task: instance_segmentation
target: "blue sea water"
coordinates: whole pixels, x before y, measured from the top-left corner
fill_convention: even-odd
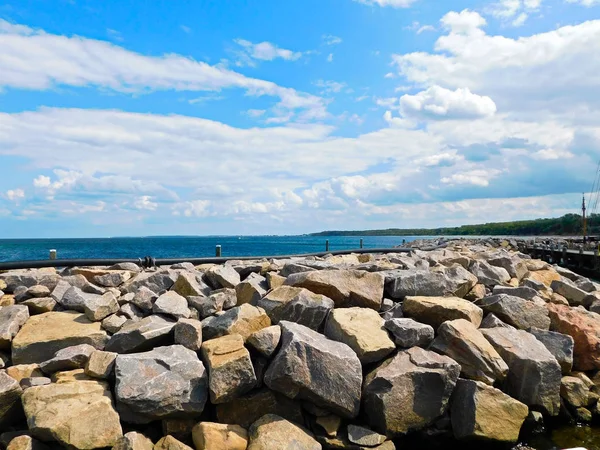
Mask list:
[[[360,237],[332,236],[325,237],[319,236],[174,236],[172,237],[126,237],[104,238],[42,239],[0,239],[0,262],[49,259],[49,249],[56,249],[58,259],[101,258],[138,258],[148,256],[159,258],[215,257],[215,245],[222,245],[222,256],[227,257],[283,255],[321,252],[325,251],[325,241],[329,240],[329,251],[359,249]],[[401,244],[403,239],[409,242],[422,237],[386,236],[368,236],[363,238],[365,248],[390,248]]]

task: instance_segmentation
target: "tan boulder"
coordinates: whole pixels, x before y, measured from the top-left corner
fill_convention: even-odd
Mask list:
[[[18,382],[3,371],[0,371],[0,430],[2,430],[2,426],[15,421],[22,417],[21,408],[21,396],[23,391]]]
[[[22,364],[16,365],[6,368],[6,373],[19,382],[24,378],[41,377],[45,376],[39,367],[39,364]]]
[[[268,414],[263,416],[252,425],[249,430],[249,436],[250,442],[247,450],[272,450],[291,449],[314,450],[321,450],[322,446],[317,442],[309,431],[302,427],[273,414]]]
[[[95,379],[85,374],[85,369],[73,369],[75,370],[63,371],[55,372],[51,377],[52,382],[57,384],[64,383],[68,383],[78,381],[95,381]]]
[[[154,450],[194,450],[171,435],[169,435],[160,439],[154,446]]]
[[[153,450],[154,445],[152,441],[144,435],[140,433],[136,432],[128,432],[122,437],[118,441],[113,447],[112,450]]]
[[[478,283],[470,290],[464,298],[467,300],[474,302],[483,298],[486,296],[486,289],[485,285]]]
[[[246,450],[248,443],[248,434],[246,430],[239,425],[235,425],[207,422],[200,422],[193,428],[192,435],[193,440],[196,450]]]
[[[21,435],[12,439],[6,448],[6,450],[51,450],[48,446],[41,442],[27,435]]]
[[[559,273],[555,270],[551,268],[547,268],[547,269],[532,271],[526,277],[544,284],[546,287],[550,288],[552,282],[556,280],[557,281],[562,279]]]
[[[274,272],[269,272],[266,274],[266,278],[269,288],[272,289],[279,287],[283,285],[284,285],[286,278]]]
[[[57,441],[65,446],[80,449],[91,449],[114,446],[122,436],[122,431],[118,415],[114,408],[109,385],[103,382],[95,381],[75,381],[70,383],[53,384],[28,388],[23,394],[22,401],[29,428],[33,436],[45,441]]]
[[[230,309],[221,315],[208,317],[202,321],[202,334],[204,340],[208,340],[225,335],[238,334],[245,340],[253,333],[271,325],[271,321],[269,317],[263,309],[249,304],[244,304]]]
[[[117,353],[95,350],[97,351],[92,352],[85,368],[85,374],[94,378],[107,379],[112,372],[114,367],[114,363],[117,356]]]
[[[483,313],[482,309],[467,300],[456,297],[429,297],[407,296],[403,304],[403,311],[406,316],[413,318],[418,321],[432,326],[436,329],[444,322],[448,320],[464,319],[469,321],[477,327],[481,324]]]

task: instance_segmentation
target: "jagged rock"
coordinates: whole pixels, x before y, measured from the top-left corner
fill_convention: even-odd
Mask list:
[[[91,281],[100,286],[107,287],[117,287],[119,286],[131,278],[132,274],[128,271],[112,271],[101,275],[97,275],[93,277]]]
[[[237,299],[237,304],[240,305],[246,303],[250,303],[256,306],[260,299],[266,295],[268,289],[269,289],[265,278],[262,276],[252,272],[245,280],[241,282],[235,287]]]
[[[216,405],[216,412],[218,421],[222,423],[233,424],[237,424],[245,428],[247,428],[264,414],[276,414],[296,423],[304,423],[302,409],[299,403],[292,400],[281,394],[265,388],[249,393],[244,396],[234,399],[227,403]]]
[[[143,311],[136,306],[130,303],[122,304],[117,314],[124,316],[130,321],[137,322],[143,319],[146,315]]]
[[[172,270],[167,269],[165,270],[161,270],[154,272],[143,272],[126,282],[126,283],[120,288],[126,292],[135,292],[143,286],[154,292],[159,296],[170,289],[176,281],[179,275],[178,273]]]
[[[526,286],[513,287],[509,286],[504,286],[498,285],[493,288],[493,295],[505,294],[511,296],[519,297],[523,299],[529,300],[533,300],[538,295],[538,291],[530,287]]]
[[[528,278],[543,284],[544,285],[549,288],[554,280],[560,280],[561,276],[552,268],[542,270],[530,271],[526,278]]]
[[[141,310],[143,311],[150,312],[154,303],[159,296],[145,286],[141,286],[140,289],[135,292],[133,297],[130,302]]]
[[[473,260],[469,267],[469,271],[476,276],[479,282],[487,286],[493,286],[498,284],[507,283],[511,278],[511,277],[505,268],[493,266],[482,260]]]
[[[436,329],[444,322],[448,320],[463,319],[470,320],[477,328],[480,324],[483,316],[483,311],[479,307],[468,301],[457,297],[409,297],[405,298],[403,305],[403,311],[406,316],[413,318],[418,321],[432,326]]]
[[[270,289],[274,289],[276,288],[284,285],[286,279],[285,277],[280,275],[273,272],[269,272],[266,274],[266,278],[269,288]]]
[[[233,308],[218,316],[212,316],[202,321],[203,338],[208,340],[229,334],[240,334],[245,340],[254,332],[271,325],[270,319],[263,309],[248,304],[244,304]]]
[[[108,384],[97,381],[74,381],[67,383],[53,384],[28,388],[23,394],[22,401],[29,428],[33,436],[45,441],[50,440],[55,440],[67,447],[79,449],[90,449],[114,446],[122,435],[122,431],[117,412],[113,408],[112,397]]]
[[[546,347],[531,334],[521,330],[502,328],[493,328],[480,330],[508,365],[509,371],[506,381],[506,392],[513,397],[529,406],[537,408],[550,415],[558,414],[560,407],[560,400],[559,395],[561,372],[559,364]]]
[[[353,308],[342,308],[333,310],[329,316],[326,323],[324,333],[328,338],[348,345],[357,355],[362,364],[367,364],[380,361],[397,348],[384,327],[385,322],[376,311],[366,308],[351,307]]]
[[[332,414],[327,414],[329,415],[317,417],[315,420],[316,425],[317,425],[330,437],[334,437],[337,435],[341,425],[341,418],[337,416]]]
[[[264,328],[251,334],[247,340],[247,344],[267,358],[269,358],[273,355],[279,344],[281,335],[281,328],[277,325]]]
[[[14,305],[8,306],[0,307],[0,349],[10,349],[12,340],[29,318],[29,311],[26,305]]]
[[[291,275],[301,273],[317,270],[315,268],[309,267],[305,265],[291,262],[284,264],[284,265],[279,272],[280,275],[286,278]]]
[[[199,422],[193,429],[192,434],[194,445],[197,450],[246,450],[248,443],[248,435],[247,430],[238,425],[233,425],[208,422]]]
[[[19,383],[22,389],[24,390],[31,387],[38,386],[47,385],[52,383],[52,379],[45,377],[33,377],[31,378],[23,378]]]
[[[305,288],[317,294],[321,294],[333,300],[336,307],[349,307],[354,306],[370,308],[379,311],[383,297],[384,277],[379,273],[372,273],[354,270],[320,270],[293,274],[286,279],[285,285]]]
[[[115,296],[110,291],[100,296],[94,296],[88,298],[84,305],[84,311],[87,318],[91,321],[100,321],[110,315],[119,311],[119,305]]]
[[[486,289],[485,285],[478,283],[467,293],[464,297],[466,300],[474,302],[486,296]]]
[[[248,350],[244,346],[244,341],[241,335],[233,334],[213,339],[202,344],[202,354],[203,360],[208,368],[210,399],[212,404],[225,403],[246,393],[257,385],[257,379]]]
[[[528,270],[526,264],[517,257],[503,256],[491,258],[487,260],[490,265],[505,269],[511,278],[515,278],[520,280],[527,274]]]
[[[570,335],[574,341],[573,369],[577,370],[586,371],[600,368],[600,316],[581,309],[572,308],[562,305],[548,304],[547,306],[551,322],[551,329],[560,333]]]
[[[505,394],[500,390],[477,381],[459,379],[452,395],[450,413],[454,436],[459,439],[466,438],[482,438],[504,442],[517,442],[519,435],[520,429],[528,414],[528,407],[522,403]]]
[[[503,321],[517,328],[527,330],[533,327],[544,330],[548,330],[550,326],[550,321],[546,307],[538,305],[530,301],[517,297],[504,294],[499,294],[486,297],[479,302],[484,311],[494,314]]]
[[[147,423],[154,420],[179,416],[183,414],[190,416],[198,415],[203,411],[207,396],[207,377],[205,368],[196,353],[179,345],[159,347],[148,352],[117,356],[115,363],[115,392],[118,410],[123,421],[137,423]]]
[[[117,355],[117,353],[96,350],[91,353],[85,367],[85,374],[90,377],[102,379],[108,379],[112,373]]]
[[[170,435],[163,437],[154,445],[154,450],[193,450],[192,448]]]
[[[580,407],[575,409],[575,417],[578,422],[591,422],[592,420],[592,413],[588,409],[583,407]]]
[[[347,430],[348,440],[353,443],[361,446],[368,447],[375,447],[382,444],[386,441],[386,436],[382,435],[371,430],[367,428],[355,425],[349,424]]]
[[[463,377],[484,382],[491,385],[498,380],[503,380],[508,372],[508,367],[497,352],[478,329],[470,322],[463,319],[444,322],[438,329],[438,335],[433,342],[430,348],[453,359],[461,365],[461,373]]]
[[[461,369],[459,364],[447,357],[415,347],[408,350],[402,351],[387,360],[366,376],[363,389],[363,399],[364,411],[368,422],[377,431],[390,437],[406,433],[411,430],[417,430],[429,425],[446,411],[449,399]]]
[[[121,328],[128,320],[125,316],[118,314],[112,314],[104,319],[101,323],[102,328],[111,333],[117,333]]]
[[[116,444],[113,446],[112,450],[153,450],[154,445],[151,440],[142,434],[137,432],[128,432],[118,440]]]
[[[574,407],[582,407],[588,405],[588,401],[589,389],[581,379],[570,376],[565,376],[561,378],[560,391],[560,396],[569,404]]]
[[[10,443],[6,446],[6,450],[51,450],[48,446],[41,442],[27,435],[22,435],[16,437],[10,441]]]
[[[562,373],[567,374],[571,372],[573,364],[573,359],[574,341],[572,337],[561,333],[533,328],[530,331],[548,350],[555,358],[561,367]]]
[[[570,305],[575,306],[584,305],[584,300],[588,296],[587,292],[579,288],[571,282],[567,282],[562,280],[553,280],[550,286],[552,290],[556,293],[565,297],[568,301]]]
[[[354,351],[345,344],[329,340],[322,335],[306,327],[291,322],[281,321],[281,347],[265,374],[264,381],[268,387],[294,399],[307,400],[344,417],[356,417],[360,404],[362,377],[362,368],[359,360]]]
[[[213,288],[217,289],[222,288],[235,288],[240,282],[240,277],[238,273],[232,267],[225,265],[215,265],[207,270],[205,273],[206,278],[208,279]]]
[[[153,305],[152,311],[157,314],[164,314],[172,316],[176,318],[189,318],[190,314],[187,300],[183,297],[174,291],[169,291],[159,296]]]
[[[460,265],[449,267],[444,266],[431,270],[406,270],[394,271],[388,280],[386,276],[386,290],[393,299],[402,299],[408,296],[444,296],[449,295],[463,298],[476,285],[478,281],[476,277]]]
[[[276,324],[283,320],[295,322],[316,330],[319,328],[329,313],[334,307],[334,301],[323,295],[314,293],[304,288],[294,287],[285,285],[274,289],[265,296],[257,301],[257,306],[263,308],[270,318],[272,323]]]
[[[21,396],[23,391],[19,384],[19,380],[14,379],[4,371],[0,371],[0,426],[3,426],[20,419],[22,414],[21,409]]]
[[[497,317],[492,313],[488,313],[482,321],[479,328],[495,328],[499,327],[508,328],[515,328],[511,325],[509,325],[504,322]]]
[[[28,288],[27,290],[27,294],[29,298],[35,298],[48,297],[51,293],[50,289],[46,286],[40,285],[35,285],[33,286]]]
[[[12,341],[12,358],[13,364],[19,364],[40,363],[63,348],[81,344],[89,344],[98,349],[103,349],[108,339],[107,333],[100,329],[100,322],[91,322],[82,314],[74,312],[50,312],[30,317]]]
[[[42,377],[44,376],[43,372],[39,368],[39,364],[20,364],[11,366],[6,369],[6,373],[11,377],[19,382],[24,378],[37,377]]]
[[[0,274],[0,282],[3,281],[6,286],[3,290],[8,293],[12,293],[18,286],[24,286],[28,288],[35,285],[42,285],[47,287],[51,290],[54,289],[60,277],[56,274],[55,269],[35,269],[33,270],[26,269],[22,270],[13,270]]]
[[[14,295],[1,293],[3,294],[0,294],[0,307],[9,306],[15,305],[15,300]]]
[[[131,322],[126,324],[116,333],[111,336],[105,347],[107,351],[119,353],[129,353],[147,350],[157,346],[171,343],[173,338],[173,329],[176,323],[174,320],[158,315],[151,315],[137,322]]]
[[[294,424],[279,416],[272,414],[266,414],[250,426],[249,431],[249,441],[248,450],[270,450],[291,449],[314,450],[321,450],[322,446],[317,442],[309,431],[298,425]]]
[[[83,313],[85,310],[85,304],[95,298],[98,294],[92,294],[83,292],[79,287],[71,286],[64,294],[60,300],[56,301],[67,310],[77,311]]]
[[[183,297],[194,296],[206,296],[210,295],[211,289],[202,280],[200,272],[195,273],[189,272],[181,272],[171,290]]]
[[[434,329],[430,325],[422,324],[412,319],[404,318],[395,318],[386,320],[385,327],[391,334],[397,346],[404,348],[410,348],[416,346],[423,347],[427,347],[434,338]]]
[[[199,351],[202,345],[202,325],[200,321],[193,319],[180,319],[174,327],[174,340],[176,344],[180,344],[189,349],[195,351]]]
[[[32,298],[21,302],[21,306],[22,305],[27,307],[30,315],[43,314],[43,313],[53,311],[57,309],[57,302],[53,298],[49,297],[44,297],[42,298]]]
[[[44,373],[49,374],[60,371],[84,368],[92,352],[96,350],[94,347],[88,344],[81,344],[74,346],[64,348],[55,353],[52,358],[40,364],[40,368]]]
[[[581,277],[576,280],[575,281],[575,285],[579,288],[586,292],[591,293],[597,290],[597,286],[598,285],[586,278]]]

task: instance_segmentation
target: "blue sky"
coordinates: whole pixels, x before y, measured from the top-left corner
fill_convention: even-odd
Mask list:
[[[69,237],[168,234],[290,234],[332,229],[440,226],[563,215],[578,209],[582,192],[590,190],[600,152],[600,0],[513,0],[444,2],[428,0],[178,1],[0,1],[0,162],[4,168],[0,183],[0,237]]]

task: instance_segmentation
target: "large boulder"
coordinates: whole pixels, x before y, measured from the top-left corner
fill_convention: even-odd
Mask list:
[[[515,278],[520,280],[527,274],[528,270],[526,265],[519,257],[515,256],[502,255],[490,258],[486,261],[491,265],[505,269],[511,278]]]
[[[493,266],[482,260],[473,260],[469,267],[469,271],[476,276],[479,282],[487,286],[493,286],[499,284],[507,283],[511,278],[511,277],[505,268]]]
[[[577,306],[582,305],[587,306],[584,301],[588,295],[588,292],[579,288],[572,282],[568,280],[553,280],[550,285],[551,289],[556,293],[566,298],[571,306]]]
[[[83,449],[92,449],[114,446],[122,436],[122,431],[118,415],[114,408],[110,388],[107,383],[96,381],[73,381],[71,382],[32,387],[25,390],[22,399],[29,429],[33,436],[43,441],[57,441],[68,448]]]
[[[360,361],[353,350],[345,344],[329,340],[322,335],[306,327],[291,322],[281,321],[281,348],[271,363],[264,377],[264,382],[268,387],[294,399],[305,400],[345,417],[357,417],[360,405],[362,374],[362,369]]]
[[[600,315],[577,308],[572,308],[567,306],[554,304],[547,305],[551,322],[551,327],[552,331],[556,331],[571,336],[574,341],[574,346],[573,365],[574,369],[584,371],[600,369]]]
[[[519,297],[528,300],[532,300],[539,295],[538,291],[528,286],[517,286],[519,287],[495,285],[493,289],[493,295],[506,294],[512,296]]]
[[[176,292],[172,291],[168,291],[157,298],[153,305],[152,310],[154,314],[163,314],[178,318],[190,318],[190,312],[187,300]]]
[[[176,281],[180,274],[172,270],[166,269],[153,272],[143,272],[137,275],[128,281],[121,287],[123,291],[135,293],[140,287],[145,287],[159,296],[170,289]]]
[[[416,346],[423,347],[427,347],[434,338],[434,330],[432,326],[418,322],[412,319],[406,318],[392,318],[385,321],[385,328],[390,332],[395,343],[398,347],[409,348]]]
[[[88,294],[89,298],[84,305],[84,312],[90,321],[100,321],[119,310],[119,305],[115,296],[112,292],[107,292],[100,296]]]
[[[9,375],[5,371],[0,371],[0,427],[22,418],[21,403],[22,388],[20,386],[19,381]]]
[[[386,291],[393,299],[402,299],[407,296],[454,296],[462,298],[477,284],[477,278],[463,267],[458,264],[450,267],[441,266],[430,270],[404,270],[392,271],[386,278]]]
[[[176,344],[180,344],[193,351],[199,351],[202,344],[202,325],[200,321],[195,319],[180,319],[174,327],[174,341]]]
[[[154,445],[150,439],[144,435],[140,433],[132,431],[125,434],[118,441],[114,446],[112,450],[153,450]]]
[[[107,351],[118,353],[128,353],[144,351],[160,345],[167,345],[173,342],[173,332],[176,322],[169,318],[157,315],[153,315],[136,322],[131,321],[120,328],[118,332],[112,335],[106,346]]]
[[[430,348],[453,359],[461,365],[461,373],[463,377],[484,382],[491,385],[498,380],[503,380],[508,372],[508,367],[497,352],[478,329],[470,322],[463,319],[444,322],[438,329],[438,334]]]
[[[246,450],[248,443],[248,435],[247,430],[238,425],[233,425],[209,422],[200,422],[192,429],[192,436],[195,448],[202,450]]]
[[[71,370],[84,368],[88,361],[91,355],[96,349],[92,346],[88,344],[82,344],[74,346],[68,347],[60,350],[50,359],[40,364],[40,368],[44,373],[49,374],[59,371]]]
[[[313,329],[318,330],[322,323],[334,306],[334,301],[323,295],[314,293],[305,288],[295,287],[285,285],[274,289],[257,302],[257,306],[263,308],[269,316],[272,323],[276,324],[283,320],[295,322]]]
[[[530,331],[548,350],[556,359],[560,366],[563,374],[567,374],[571,372],[573,364],[574,341],[572,337],[568,335],[556,332],[536,329],[532,328]]]
[[[554,280],[561,280],[561,275],[556,272],[553,268],[547,268],[540,270],[530,271],[527,278],[543,284],[544,285],[549,288]]]
[[[414,348],[402,351],[385,361],[365,377],[363,392],[364,411],[368,422],[377,431],[392,437],[425,427],[431,424],[446,411],[451,394],[461,370],[460,365],[450,358],[414,346]]]
[[[450,413],[452,428],[455,437],[459,439],[466,438],[480,438],[504,442],[517,442],[521,427],[528,414],[528,407],[524,404],[507,395],[498,389],[477,381],[459,379],[452,395]]]
[[[483,310],[476,305],[466,300],[456,297],[430,297],[410,296],[405,298],[403,305],[403,311],[405,315],[418,321],[432,326],[436,329],[444,322],[448,320],[464,319],[470,321],[477,327],[479,326],[483,317]]]
[[[279,450],[283,449],[322,450],[321,444],[316,441],[310,431],[279,416],[272,414],[266,414],[254,423],[252,425],[249,430],[249,444],[246,450]]]
[[[249,304],[244,304],[237,307],[232,308],[220,315],[216,316],[210,316],[202,321],[203,336],[205,340],[209,340],[218,337],[230,334],[239,334],[245,340],[254,332],[271,325],[271,321],[269,317],[263,309]]]
[[[171,290],[183,297],[194,296],[206,296],[210,295],[211,291],[210,287],[205,284],[202,280],[202,275],[200,272],[196,273],[190,272],[181,272]]]
[[[257,379],[248,350],[244,346],[244,340],[239,334],[232,334],[213,339],[202,344],[202,358],[208,368],[210,399],[212,404],[225,403],[244,394],[256,386]]]
[[[324,333],[328,338],[346,344],[355,351],[362,364],[374,363],[384,358],[397,348],[384,326],[385,322],[376,311],[366,308],[353,307],[351,308],[341,308],[333,310],[327,320]]]
[[[513,397],[531,407],[537,408],[550,415],[557,415],[560,408],[560,401],[559,394],[561,374],[561,369],[557,361],[544,345],[531,334],[522,330],[503,328],[481,329],[484,335],[508,365],[509,371],[506,381],[506,392]]]
[[[96,284],[100,286],[107,287],[117,287],[119,286],[131,278],[133,272],[116,270],[114,271],[110,271],[102,275],[97,275],[92,278],[92,281]]]
[[[379,310],[383,298],[384,278],[381,274],[355,270],[320,270],[293,274],[287,277],[285,284],[290,286],[303,287],[315,293],[324,295],[334,301],[336,307],[346,307],[357,306]]]
[[[240,277],[237,271],[228,265],[214,265],[205,272],[206,277],[212,286],[212,287],[216,289],[223,288],[235,288],[240,282]]]
[[[207,376],[205,368],[196,353],[180,345],[158,347],[149,352],[120,355],[115,360],[115,392],[118,410],[123,421],[135,423],[147,423],[153,420],[175,417],[199,415],[203,411],[207,398]]]
[[[21,305],[13,305],[7,306],[0,307],[0,349],[10,349],[12,340],[29,318],[29,311],[27,306]]]
[[[235,288],[237,300],[237,304],[250,303],[256,305],[261,298],[266,294],[269,288],[266,279],[262,276],[252,272],[246,279],[238,284]]]
[[[16,288],[22,286],[31,287],[37,285],[42,285],[48,287],[51,291],[55,288],[60,278],[60,277],[53,268],[48,268],[44,269],[34,269],[14,270],[2,273],[0,273],[0,283],[4,283],[5,287],[1,289],[8,293],[12,293]]]
[[[103,349],[108,339],[108,335],[101,328],[99,322],[91,322],[82,314],[74,312],[50,312],[30,317],[12,341],[12,364],[21,364],[40,363],[48,359],[48,356],[53,355],[61,349],[80,344],[88,344],[98,349]]]
[[[550,326],[550,321],[546,307],[521,298],[505,294],[499,294],[483,298],[479,303],[485,312],[492,313],[504,322],[517,328],[527,330],[533,327],[540,329],[548,330]]]
[[[247,339],[247,344],[263,356],[267,358],[270,358],[276,350],[279,344],[281,335],[281,329],[278,325],[274,325],[255,332]]]

